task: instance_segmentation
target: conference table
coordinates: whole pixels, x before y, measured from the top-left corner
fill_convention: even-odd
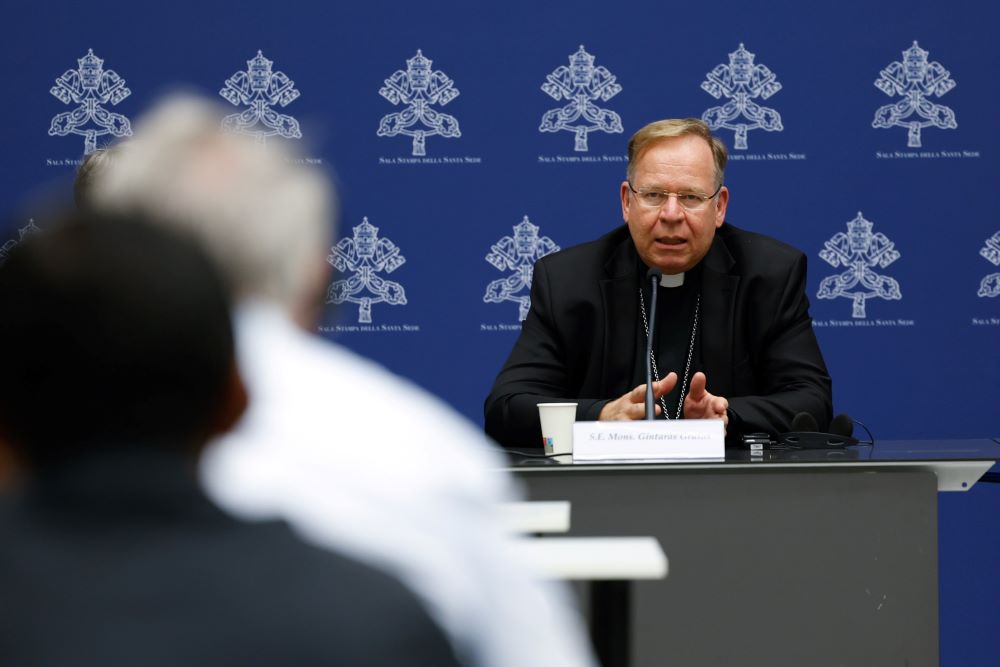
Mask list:
[[[657,540],[647,536],[621,537],[565,537],[560,535],[569,531],[571,506],[567,501],[506,502],[501,508],[501,521],[510,535],[521,536],[513,542],[513,554],[527,570],[541,578],[585,582],[589,597],[590,636],[596,653],[603,667],[627,667],[631,666],[631,587],[635,581],[665,578],[668,570],[668,560]]]
[[[960,492],[971,488],[1000,458],[1000,446],[993,439],[886,441],[834,450],[767,450],[756,454],[741,448],[727,449],[723,461],[574,462],[571,456],[541,457],[541,449],[509,450],[509,469],[525,484],[530,501],[569,501],[573,509],[572,536],[648,535],[657,538],[670,559],[670,576],[660,581],[636,582],[632,598],[632,664],[639,667],[718,665],[882,665],[937,666],[938,660],[937,492]]]

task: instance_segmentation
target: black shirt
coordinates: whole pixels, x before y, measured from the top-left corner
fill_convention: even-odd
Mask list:
[[[689,354],[692,344],[692,330],[695,320],[695,313],[702,282],[702,272],[700,264],[684,274],[684,284],[676,287],[658,286],[654,347],[655,367],[661,380],[672,371],[677,373],[678,379],[674,389],[664,397],[672,419],[676,417]],[[640,317],[636,327],[636,357],[633,372],[633,387],[646,383],[645,357],[647,342],[641,307]],[[647,319],[651,310],[651,287],[644,278],[648,268],[640,261],[637,270],[639,275],[638,284],[642,286],[643,301]],[[701,336],[699,331],[695,336],[694,345],[685,393],[689,390],[690,377],[703,368],[698,340]],[[639,292],[637,288],[635,299],[639,299]]]

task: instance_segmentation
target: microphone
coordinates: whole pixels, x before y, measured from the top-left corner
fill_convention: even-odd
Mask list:
[[[812,414],[805,412],[800,412],[795,415],[792,421],[791,426],[792,432],[818,432],[818,425],[817,421]]]
[[[848,438],[853,437],[854,424],[853,420],[846,414],[840,414],[835,416],[831,422],[829,429],[831,433]]]
[[[802,449],[829,449],[838,448],[859,443],[853,436],[853,421],[847,414],[840,414],[834,417],[830,424],[829,433],[818,432],[818,422],[811,413],[801,412],[794,415],[791,426],[792,431],[777,435],[777,443],[784,446]]]
[[[648,270],[646,276],[647,283],[651,284],[651,302],[648,325],[646,353],[646,382],[645,405],[645,420],[653,420],[655,416],[655,411],[653,393],[652,353],[656,318],[656,309],[658,286],[663,272],[659,268],[653,267]]]

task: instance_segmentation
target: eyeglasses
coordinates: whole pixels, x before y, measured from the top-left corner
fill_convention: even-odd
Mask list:
[[[628,187],[642,206],[651,209],[657,209],[663,206],[671,196],[676,197],[677,201],[685,210],[696,211],[701,209],[721,191],[721,184],[712,195],[690,192],[682,192],[678,193],[646,188],[637,189],[633,188],[631,182],[628,182]]]

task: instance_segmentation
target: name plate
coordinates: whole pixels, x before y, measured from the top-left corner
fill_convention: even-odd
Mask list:
[[[725,457],[724,446],[725,431],[723,421],[716,419],[686,419],[680,420],[630,421],[579,421],[574,423],[573,461],[659,461],[682,460],[721,460]]]

